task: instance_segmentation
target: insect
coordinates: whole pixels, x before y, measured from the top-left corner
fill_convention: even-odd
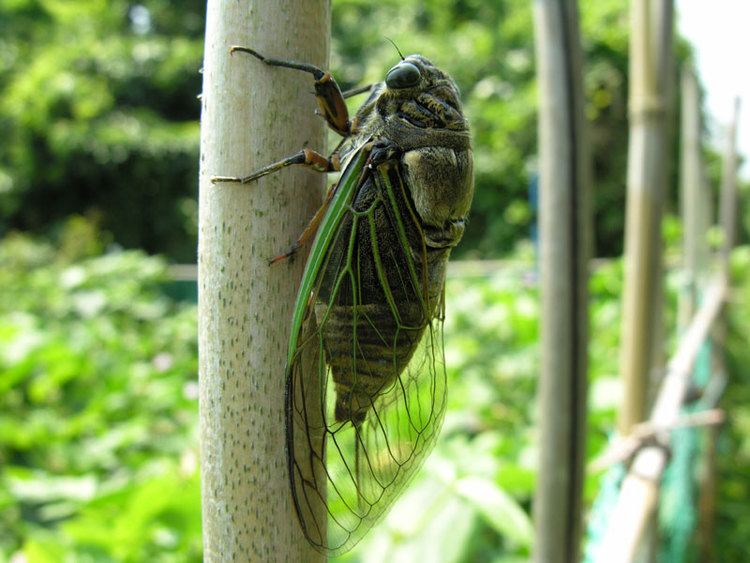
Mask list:
[[[330,127],[344,138],[328,159],[308,148],[243,178],[215,177],[214,182],[249,182],[289,165],[299,164],[323,172],[342,171],[325,202],[292,250],[274,261],[289,257],[307,239],[315,235],[296,300],[286,367],[287,457],[293,501],[305,536],[316,549],[333,555],[348,550],[383,516],[421,464],[436,441],[446,407],[446,377],[443,342],[445,272],[449,254],[462,237],[473,194],[473,163],[468,124],[462,112],[456,83],[420,54],[405,57],[387,72],[384,81],[354,93],[370,92],[366,100],[351,120],[341,91],[330,74],[308,64],[267,58],[247,47],[232,47],[232,51],[246,52],[267,65],[301,70],[313,74],[318,108]]]

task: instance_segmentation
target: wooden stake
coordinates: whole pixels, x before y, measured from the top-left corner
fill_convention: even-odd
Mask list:
[[[734,114],[727,133],[727,143],[724,157],[720,197],[720,223],[723,232],[722,253],[722,264],[728,277],[729,274],[729,260],[731,251],[735,244],[737,215],[737,167],[738,163],[737,150],[737,128],[739,119],[740,99],[735,100]]]

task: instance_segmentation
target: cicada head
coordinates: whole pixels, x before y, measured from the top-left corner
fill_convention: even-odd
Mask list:
[[[378,104],[382,115],[396,115],[421,128],[437,128],[464,131],[468,127],[462,112],[458,87],[452,78],[421,55],[413,54],[408,56],[389,70],[386,76],[383,90]]]

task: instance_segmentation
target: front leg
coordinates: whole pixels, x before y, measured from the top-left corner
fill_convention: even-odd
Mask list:
[[[315,81],[314,85],[316,98],[321,113],[331,129],[345,137],[351,135],[351,124],[342,92],[335,80],[331,74],[318,68],[311,64],[268,58],[247,47],[233,46],[230,50],[230,54],[238,51],[250,54],[270,66],[274,66],[301,70],[313,74]]]
[[[384,162],[396,160],[403,155],[403,150],[393,141],[383,139],[373,142],[370,154],[366,164],[369,169],[374,169]]]
[[[318,172],[331,172],[340,170],[340,161],[338,156],[335,152],[329,159],[319,153],[310,149],[305,148],[296,154],[264,167],[244,177],[222,176],[214,176],[210,179],[212,183],[226,182],[230,182],[246,184],[266,175],[270,174],[288,166],[295,165],[301,165]]]

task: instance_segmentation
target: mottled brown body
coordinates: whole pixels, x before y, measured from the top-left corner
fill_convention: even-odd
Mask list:
[[[473,164],[467,124],[462,114],[457,88],[453,80],[420,55],[411,55],[389,72],[389,77],[403,64],[419,70],[419,78],[409,87],[392,87],[389,79],[373,88],[369,98],[351,121],[352,135],[342,144],[341,155],[354,150],[370,138],[384,147],[383,162],[378,163],[380,174],[370,175],[358,190],[353,203],[354,214],[347,219],[329,260],[330,279],[323,278],[315,315],[323,326],[324,350],[336,387],[336,420],[359,424],[380,394],[391,385],[409,362],[427,325],[440,312],[446,265],[451,250],[462,237],[473,194]],[[336,270],[351,248],[355,254],[351,262],[357,265],[356,280],[348,279],[331,303],[329,298]],[[394,196],[400,217],[393,217],[392,207],[376,204]],[[400,226],[406,234],[409,249],[393,252],[403,244],[397,233]],[[407,262],[406,253],[411,255],[416,273],[415,280]],[[391,196],[382,179],[390,179]]]

